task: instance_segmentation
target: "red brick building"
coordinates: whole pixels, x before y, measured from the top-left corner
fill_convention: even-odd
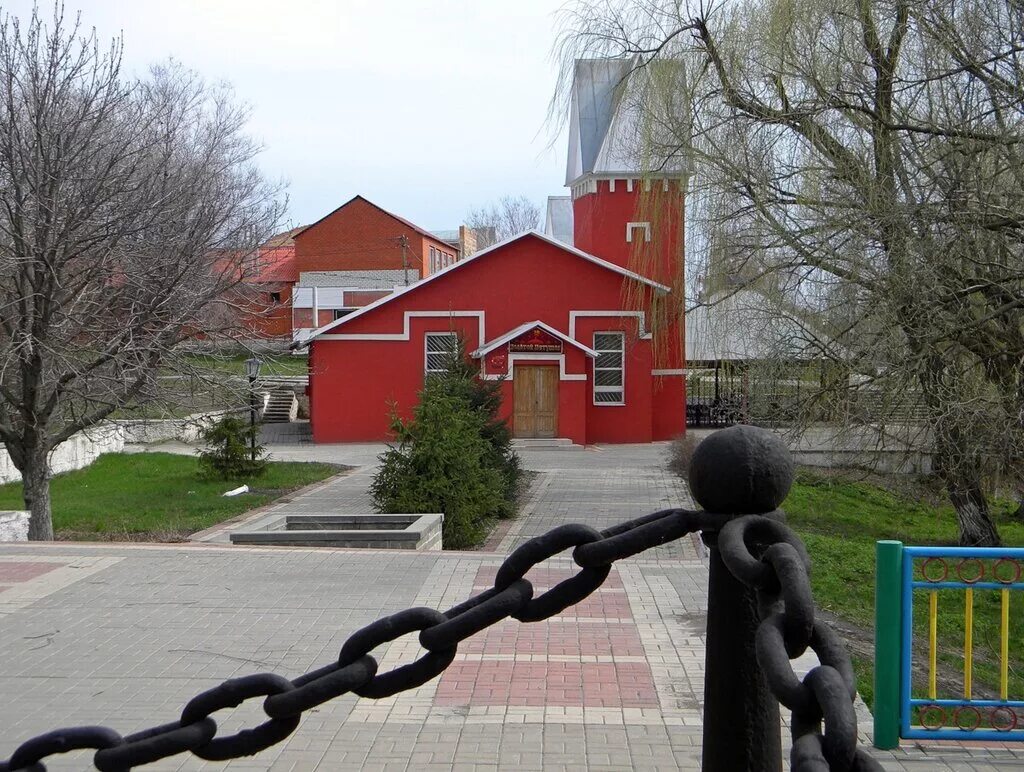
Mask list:
[[[249,290],[241,295],[253,311],[244,320],[247,327],[259,337],[292,337],[292,315],[291,304],[292,288],[299,278],[295,263],[294,236],[301,231],[301,226],[276,235],[260,246],[254,259],[252,267],[244,278]]]
[[[293,304],[293,326],[297,333],[327,324],[392,292],[456,262],[458,250],[429,232],[359,196],[355,197],[303,230],[295,239],[295,265],[298,277]]]
[[[356,196],[312,225],[296,228],[275,236],[261,246],[246,280],[249,287],[245,302],[251,306],[251,312],[245,319],[246,326],[261,337],[293,337],[330,322],[454,263],[460,255],[457,248],[416,225],[375,205],[361,196]]]
[[[517,437],[568,437],[576,443],[641,442],[671,438],[685,430],[685,388],[681,317],[659,326],[655,339],[648,322],[659,305],[684,303],[672,288],[682,286],[684,176],[677,172],[653,176],[625,171],[616,144],[628,132],[616,123],[616,89],[621,63],[580,62],[576,72],[567,183],[571,191],[573,244],[531,230],[479,252],[315,330],[309,337],[311,422],[315,442],[383,440],[389,438],[389,405],[408,416],[426,377],[440,366],[456,335],[462,335],[486,378],[503,378],[504,408]],[[657,223],[645,216],[656,198]],[[299,250],[309,237],[306,231],[298,239]],[[631,269],[633,265],[646,266],[645,275]]]

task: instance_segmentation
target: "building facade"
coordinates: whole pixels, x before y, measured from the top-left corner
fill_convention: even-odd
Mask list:
[[[296,228],[276,235],[260,246],[244,278],[247,290],[239,295],[238,304],[249,310],[243,317],[244,326],[255,336],[261,338],[292,338],[292,292],[298,277],[295,256],[294,236],[303,229]]]
[[[391,411],[409,417],[425,380],[440,368],[458,336],[481,366],[482,378],[502,379],[503,409],[516,437],[567,438],[578,444],[640,442],[669,439],[685,431],[685,392],[682,305],[684,175],[674,171],[648,176],[629,169],[618,143],[629,134],[617,113],[621,63],[579,62],[573,96],[567,183],[571,196],[559,198],[545,235],[532,230],[480,251],[316,329],[306,339],[310,354],[310,403],[313,438],[317,443],[389,440]],[[300,249],[308,231],[298,239]]]

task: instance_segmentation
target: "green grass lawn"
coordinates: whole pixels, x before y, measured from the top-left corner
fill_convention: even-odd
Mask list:
[[[336,474],[344,468],[324,463],[271,462],[261,477],[229,481],[200,479],[197,458],[165,453],[105,454],[85,469],[55,476],[51,485],[54,527],[58,539],[99,540],[180,540],[189,534],[270,502],[288,492]],[[24,509],[20,482],[0,486],[0,509]],[[253,492],[227,498],[220,494],[247,483]]]
[[[895,538],[909,546],[956,545],[957,535],[955,513],[936,490],[904,480],[872,481],[880,484],[824,476],[802,471],[783,506],[790,524],[803,537],[812,559],[811,581],[817,605],[861,631],[861,640],[852,643],[860,693],[872,705],[872,646],[874,619],[875,541]],[[962,698],[964,621],[964,592],[957,590],[938,591],[939,697]],[[974,611],[974,696],[995,692],[998,682],[999,622],[999,593],[976,589]],[[1024,664],[1024,604],[1015,596],[1010,605],[1010,696],[1024,694],[1024,669],[1013,673],[1013,663]],[[1024,546],[1024,525],[1008,516],[1014,505],[1004,501],[994,503],[993,512],[1005,546]],[[914,599],[915,663],[927,663],[927,592],[917,591]],[[915,696],[924,696],[924,674],[915,672]],[[955,579],[955,561],[950,562],[950,575]],[[848,639],[856,633],[843,629]],[[899,491],[889,486],[899,484]]]
[[[262,363],[260,371],[261,376],[307,376],[308,362],[307,356],[301,355],[281,354],[270,356],[258,356]],[[195,366],[215,371],[242,376],[246,375],[245,362],[250,356],[242,354],[229,356],[222,356],[200,355],[196,354],[188,357]]]

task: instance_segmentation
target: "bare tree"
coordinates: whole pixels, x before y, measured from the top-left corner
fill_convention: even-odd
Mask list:
[[[477,233],[477,248],[481,249],[504,240],[524,231],[538,228],[541,220],[541,208],[525,196],[504,196],[496,202],[483,207],[471,210],[466,217],[466,224]]]
[[[8,15],[0,23],[0,439],[22,475],[32,539],[52,539],[49,453],[60,443],[102,421],[116,409],[155,392],[158,372],[185,341],[214,338],[238,322],[232,309],[255,249],[272,231],[281,212],[279,193],[251,163],[258,149],[242,132],[248,116],[226,87],[212,86],[176,64],[154,68],[145,80],[128,79],[121,74],[121,42],[102,47],[95,34],[82,35],[78,22],[68,23],[59,7],[52,21],[44,24],[35,12],[25,25]]]
[[[573,59],[580,55],[629,57],[646,88],[631,92],[648,168],[682,156],[694,169],[690,229],[702,234],[689,242],[698,270],[767,282],[816,318],[819,350],[850,376],[831,380],[847,403],[866,393],[884,395],[867,421],[897,422],[908,400],[922,403],[935,468],[957,513],[963,545],[999,544],[987,500],[996,483],[1020,485],[1024,452],[1024,92],[1024,6],[1014,0],[969,0],[963,3],[917,3],[906,0],[802,0],[796,3],[645,0],[609,1],[572,6],[562,50],[567,81]]]

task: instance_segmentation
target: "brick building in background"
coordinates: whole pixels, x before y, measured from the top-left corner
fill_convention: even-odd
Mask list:
[[[291,338],[328,323],[454,263],[461,256],[459,247],[380,207],[360,196],[356,196],[313,224],[277,234],[260,247],[246,281],[250,289],[246,301],[252,310],[244,322],[254,335],[263,338]]]
[[[292,298],[292,328],[296,336],[331,322],[394,291],[412,284],[455,263],[459,258],[459,249],[437,236],[358,195],[300,232],[295,239],[295,266],[297,279]]]
[[[246,326],[257,336],[263,338],[286,338],[292,336],[292,295],[293,287],[299,278],[295,263],[295,251],[294,236],[304,228],[298,227],[271,237],[258,249],[252,269],[246,279],[249,289],[246,300],[253,308],[253,312],[245,320]]]

